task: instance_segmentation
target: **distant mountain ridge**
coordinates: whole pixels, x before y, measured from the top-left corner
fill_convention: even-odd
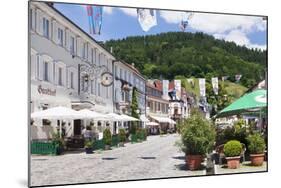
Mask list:
[[[125,61],[130,64],[134,63],[141,73],[148,78],[174,79],[176,76],[193,77],[199,78],[202,77],[210,78],[216,76],[220,77],[225,76],[229,76],[230,81],[234,81],[236,74],[242,74],[241,83],[246,87],[250,87],[260,80],[264,79],[264,71],[266,67],[267,57],[267,52],[256,49],[249,49],[243,46],[239,46],[234,43],[216,39],[212,36],[199,32],[200,33],[177,32],[170,32],[154,35],[128,37],[124,39],[116,40],[111,40],[104,43],[105,47],[109,50],[113,47],[113,53],[116,57]]]

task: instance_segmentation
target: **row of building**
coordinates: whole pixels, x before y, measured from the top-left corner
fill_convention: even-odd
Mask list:
[[[29,9],[29,19],[30,71],[30,112],[34,112],[57,106],[63,106],[78,110],[87,108],[103,114],[112,113],[131,115],[132,90],[136,87],[138,106],[138,111],[141,121],[145,122],[149,121],[159,123],[158,127],[151,127],[151,133],[158,133],[161,126],[165,130],[170,128],[174,128],[174,121],[178,121],[188,116],[192,100],[185,90],[181,88],[179,80],[172,81],[164,80],[146,80],[144,76],[135,68],[133,63],[130,64],[116,58],[112,53],[107,50],[99,43],[56,9],[50,4],[42,2],[31,2]],[[68,137],[79,137],[82,133],[82,129],[88,124],[93,124],[97,132],[102,132],[107,126],[116,134],[119,124],[111,122],[91,122],[88,120],[75,120],[73,121],[64,121],[65,129],[65,135]],[[52,120],[32,120],[31,131],[31,139],[46,139],[51,138],[54,127],[49,125],[56,125],[58,121]]]

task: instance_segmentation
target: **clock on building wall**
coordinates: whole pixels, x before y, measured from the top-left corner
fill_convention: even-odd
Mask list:
[[[111,73],[109,72],[104,72],[103,74],[102,72],[101,79],[101,83],[102,85],[107,87],[108,86],[112,85],[113,81],[113,77]]]

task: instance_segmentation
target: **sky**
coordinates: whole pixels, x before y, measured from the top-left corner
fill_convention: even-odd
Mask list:
[[[257,48],[262,50],[266,49],[266,34],[267,30],[266,22],[262,17],[252,16],[231,15],[203,13],[194,13],[189,22],[185,32],[202,32],[213,36],[218,39],[234,42],[238,45],[245,46],[248,48]],[[153,27],[147,32],[143,31],[138,21],[137,12],[135,8],[105,7],[103,8],[101,35],[92,35],[93,38],[99,41],[105,41],[113,39],[121,39],[130,36],[148,35],[174,31],[180,32],[179,24],[183,18],[182,12],[176,11],[157,10],[157,25]],[[89,23],[86,9],[84,5],[72,4],[65,4],[57,3],[53,6],[80,27],[86,32],[89,33]]]

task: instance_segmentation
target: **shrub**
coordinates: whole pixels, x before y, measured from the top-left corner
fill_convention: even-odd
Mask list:
[[[242,151],[242,145],[239,141],[235,140],[230,140],[232,141],[229,141],[225,144],[223,149],[224,151],[225,156],[227,157],[231,157],[240,156],[240,155]]]
[[[62,138],[60,138],[60,134],[58,131],[57,133],[53,133],[52,136],[52,143],[57,146],[61,148],[64,148],[65,144],[64,139]]]
[[[112,136],[111,132],[107,127],[103,132],[103,140],[105,145],[111,145],[112,141]]]
[[[126,140],[126,134],[125,129],[119,129],[119,138],[120,142],[125,142]]]
[[[94,142],[92,141],[88,141],[90,140],[86,141],[84,145],[85,145],[85,148],[93,148]]]
[[[204,118],[200,112],[194,112],[193,110],[192,116],[191,114],[190,118],[186,119],[183,124],[180,131],[181,135],[181,140],[183,145],[182,149],[186,154],[197,155],[203,155],[210,151],[211,151],[212,148],[214,144],[215,138],[215,130],[212,125],[210,121],[208,121],[205,117]]]
[[[248,145],[249,152],[252,154],[260,154],[264,153],[265,147],[265,142],[263,138],[259,133],[255,133],[255,134],[250,135],[247,137]]]

